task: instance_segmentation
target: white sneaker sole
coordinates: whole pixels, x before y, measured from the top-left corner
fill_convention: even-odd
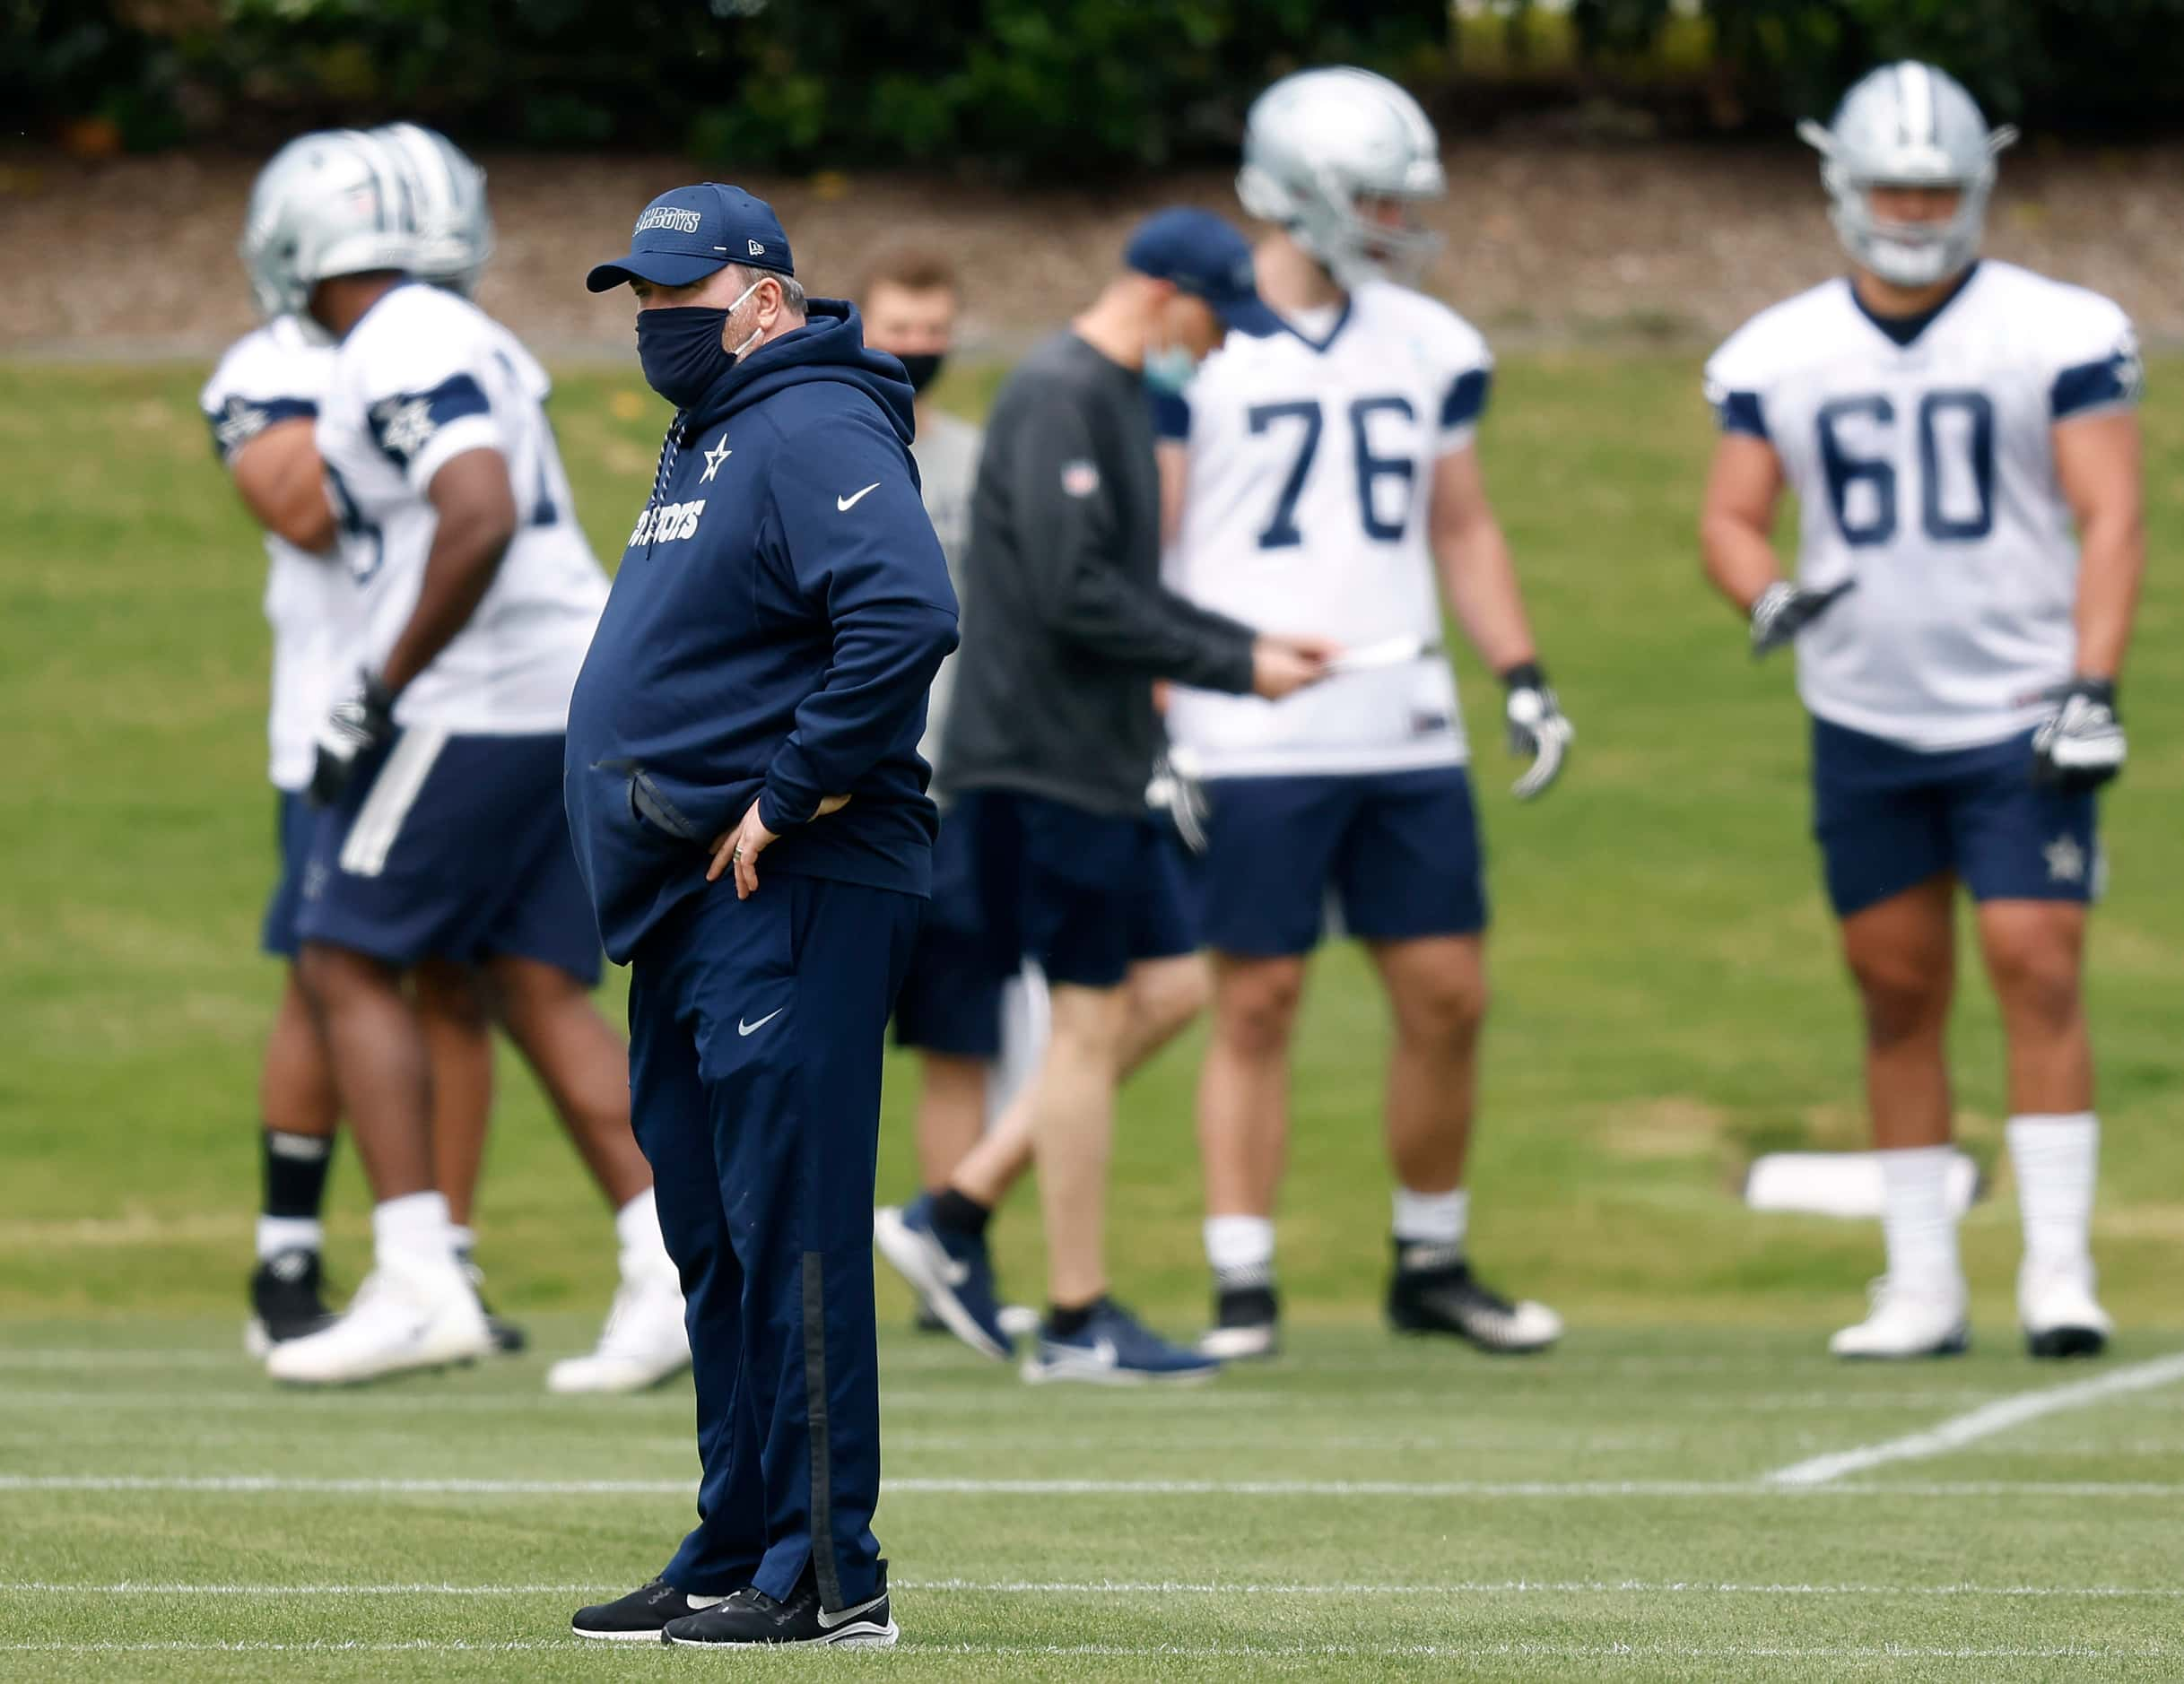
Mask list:
[[[668,1362],[640,1365],[624,1362],[603,1363],[590,1358],[567,1358],[552,1366],[546,1380],[547,1392],[559,1395],[629,1395],[648,1391],[662,1385],[691,1367],[691,1359],[686,1353]]]
[[[833,1632],[815,1637],[786,1642],[728,1643],[679,1638],[663,1634],[666,1642],[677,1645],[713,1649],[766,1650],[808,1646],[829,1646],[859,1649],[885,1649],[896,1646],[900,1636],[899,1628],[891,1619],[884,1628],[866,1622],[852,1622]]]
[[[1264,1326],[1214,1328],[1201,1335],[1195,1346],[1199,1354],[1222,1361],[1256,1360],[1270,1358],[1278,1353],[1277,1326],[1268,1324]]]
[[[969,1313],[940,1271],[945,1256],[935,1257],[937,1247],[907,1227],[899,1210],[890,1207],[874,1212],[874,1241],[882,1254],[955,1337],[979,1353],[997,1361],[1007,1361],[1013,1353],[1006,1346],[996,1343]]]
[[[1221,1373],[1218,1366],[1161,1373],[1140,1369],[1069,1364],[1049,1366],[1034,1358],[1025,1361],[1019,1371],[1022,1380],[1028,1385],[1083,1384],[1116,1387],[1165,1386],[1178,1387],[1206,1384]]]
[[[662,1641],[663,1633],[660,1629],[623,1631],[600,1631],[587,1630],[572,1623],[570,1629],[575,1636],[585,1640],[621,1643],[649,1643],[657,1645]]]
[[[1971,1344],[1969,1326],[1960,1326],[1950,1331],[1935,1342],[1923,1346],[1891,1349],[1844,1347],[1831,1340],[1830,1354],[1845,1361],[1913,1361],[1956,1357],[1967,1354]]]

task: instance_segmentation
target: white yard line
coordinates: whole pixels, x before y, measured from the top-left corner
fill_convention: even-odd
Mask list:
[[[1983,1438],[2052,1414],[2096,1405],[2109,1399],[2184,1381],[2184,1352],[2112,1370],[2096,1377],[2023,1393],[1989,1402],[1927,1430],[1857,1448],[1807,1459],[1778,1470],[1766,1476],[1770,1482],[1785,1487],[1818,1487],[1879,1465],[1945,1454]]]
[[[951,1578],[892,1580],[893,1589],[903,1592],[1007,1595],[1185,1595],[1273,1597],[1447,1597],[1461,1595],[1636,1595],[1989,1599],[2184,1600],[2184,1586],[1742,1583],[1703,1580],[1501,1580],[1432,1583],[1199,1582],[1171,1580],[1038,1580]],[[0,1594],[308,1598],[584,1596],[611,1593],[622,1587],[609,1584],[462,1584],[441,1582],[301,1584],[153,1583],[122,1580],[100,1584],[35,1581],[0,1582]]]
[[[906,1477],[884,1480],[884,1494],[1041,1497],[1229,1497],[1288,1498],[1710,1498],[1727,1497],[1769,1498],[1838,1496],[2139,1497],[2184,1499],[2184,1481],[1989,1481],[1794,1484],[1773,1479],[1736,1480],[1465,1481],[983,1479]],[[351,1479],[256,1475],[0,1475],[0,1492],[141,1492],[389,1497],[418,1495],[695,1497],[694,1480],[565,1480],[466,1478]]]
[[[918,1654],[1008,1657],[1221,1659],[1225,1657],[1492,1658],[1562,1660],[1619,1658],[1669,1660],[2003,1660],[2095,1661],[2164,1659],[2184,1654],[2171,1645],[1936,1645],[1891,1643],[1848,1645],[1494,1643],[1066,1645],[947,1643],[925,1644],[911,1639],[901,1651]],[[550,1639],[352,1641],[184,1640],[136,1642],[0,1642],[0,1653],[63,1654],[512,1653],[558,1650],[583,1653],[594,1646],[571,1636]]]

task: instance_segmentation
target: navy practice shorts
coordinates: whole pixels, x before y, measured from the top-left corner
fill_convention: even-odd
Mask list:
[[[2013,898],[2086,901],[2093,897],[2099,871],[2095,799],[2091,792],[2062,793],[2033,784],[2031,733],[1988,745],[1941,752],[1919,751],[1815,718],[1813,732],[1814,832],[1821,847],[1828,891],[1838,916],[1849,916],[1943,872],[1954,872],[1978,900]]]
[[[1125,817],[1093,813],[1066,803],[1018,792],[980,791],[961,796],[948,821],[970,827],[986,941],[1005,981],[1025,958],[1037,962],[1051,984],[1098,987],[1119,985],[1133,962],[1190,954],[1200,944],[1178,844],[1147,814]]]
[[[1208,780],[1209,846],[1203,866],[1203,936],[1216,951],[1247,957],[1288,957],[1309,953],[1321,940],[1325,903],[1332,890],[1347,934],[1372,942],[1478,933],[1487,923],[1482,850],[1467,771],[1452,766],[1402,772],[1229,777]]]
[[[277,792],[276,839],[281,869],[263,916],[261,947],[269,954],[292,959],[299,950],[297,924],[302,900],[302,888],[317,821],[317,813],[302,793],[283,790]]]
[[[304,878],[299,933],[302,941],[324,942],[405,967],[431,958],[472,963],[507,955],[550,963],[592,986],[600,976],[601,952],[596,917],[576,863],[561,800],[562,735],[452,735],[431,726],[410,727],[358,773],[335,805],[318,811]]]
[[[973,807],[966,811],[952,808],[943,814],[932,854],[931,895],[894,1008],[895,1039],[900,1046],[966,1058],[994,1059],[1001,1051],[1001,1004],[1004,984],[1018,967],[1008,956],[998,953],[987,929],[979,887]]]

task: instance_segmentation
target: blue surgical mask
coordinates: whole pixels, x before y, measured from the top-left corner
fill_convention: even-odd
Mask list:
[[[640,364],[648,385],[681,409],[694,408],[761,335],[755,329],[734,352],[725,349],[722,341],[727,320],[762,282],[755,282],[727,308],[688,307],[644,309],[638,313],[636,327]]]
[[[1147,385],[1156,393],[1172,396],[1181,396],[1195,378],[1199,361],[1184,345],[1171,344],[1146,352],[1143,364],[1143,376]]]

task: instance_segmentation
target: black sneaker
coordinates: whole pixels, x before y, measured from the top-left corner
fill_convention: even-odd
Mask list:
[[[1275,1355],[1278,1349],[1279,1299],[1270,1274],[1262,1281],[1247,1285],[1224,1284],[1218,1275],[1215,1281],[1214,1325],[1197,1340],[1197,1348],[1201,1354],[1226,1360],[1263,1358]]]
[[[814,1576],[808,1568],[787,1600],[780,1602],[753,1587],[737,1591],[714,1608],[671,1621],[661,1634],[664,1642],[677,1645],[736,1646],[830,1645],[866,1648],[892,1648],[900,1633],[891,1616],[884,1560],[880,1565],[877,1594],[854,1606],[831,1613],[822,1607]]]
[[[1401,1332],[1455,1334],[1485,1351],[1511,1354],[1536,1352],[1553,1345],[1562,1333],[1562,1319],[1547,1306],[1527,1300],[1512,1304],[1475,1279],[1459,1246],[1403,1243],[1396,1242],[1397,1263],[1388,1291],[1387,1313],[1391,1327]]]
[[[664,1579],[657,1579],[614,1602],[581,1608],[572,1619],[571,1630],[581,1638],[615,1642],[658,1642],[665,1627],[671,1621],[710,1609],[727,1599],[719,1596],[692,1596],[675,1589]]]
[[[257,1263],[248,1283],[252,1314],[245,1327],[245,1347],[250,1356],[262,1358],[274,1344],[307,1336],[326,1328],[335,1318],[323,1299],[323,1272],[321,1254],[315,1249],[298,1247],[279,1252]]]
[[[520,1354],[528,1347],[528,1333],[522,1326],[505,1320],[493,1312],[483,1293],[484,1273],[467,1248],[457,1252],[457,1259],[479,1299],[497,1352],[509,1355]]]

